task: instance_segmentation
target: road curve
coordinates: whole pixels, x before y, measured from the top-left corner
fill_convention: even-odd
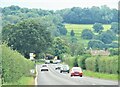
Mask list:
[[[38,71],[37,78],[37,85],[118,85],[118,82],[117,81],[113,81],[100,79],[88,77],[82,76],[84,77],[70,77],[70,74],[66,73],[59,73],[59,70],[55,70],[55,64],[48,64],[49,71],[48,72],[46,71],[41,72],[40,69],[40,65],[37,65],[37,73]]]

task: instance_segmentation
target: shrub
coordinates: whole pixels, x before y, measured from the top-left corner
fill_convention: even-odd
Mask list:
[[[79,61],[78,62],[79,66],[83,69],[86,69],[85,62],[86,59],[90,57],[90,55],[85,54],[87,55],[81,56],[79,57]]]
[[[85,62],[86,69],[89,70],[96,72],[98,67],[97,66],[97,58],[95,57],[91,58],[93,57],[86,59]]]
[[[75,59],[77,58],[70,56],[72,55],[66,54],[64,54],[62,58],[63,62],[64,62],[70,66],[71,67],[73,67],[75,63]]]

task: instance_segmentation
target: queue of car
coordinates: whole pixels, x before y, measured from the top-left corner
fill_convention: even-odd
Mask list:
[[[72,69],[70,69],[68,65],[64,64],[57,63],[53,63],[55,64],[55,70],[59,70],[60,74],[61,73],[65,72],[70,73],[71,78],[73,76],[78,76],[82,77],[83,75],[83,73],[81,67],[72,67]],[[48,65],[47,64],[51,63],[47,61],[46,60],[45,65],[44,63],[41,67],[41,71],[49,71]]]

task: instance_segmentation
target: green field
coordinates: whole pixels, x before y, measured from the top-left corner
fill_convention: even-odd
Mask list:
[[[67,36],[66,38],[70,39],[71,38],[70,35],[71,30],[74,30],[75,34],[75,36],[78,40],[78,42],[82,43],[86,46],[88,45],[86,44],[90,41],[88,40],[86,40],[81,38],[81,34],[84,29],[89,29],[93,31],[93,27],[92,29],[93,25],[94,24],[65,24],[65,27],[67,30],[68,31]],[[103,31],[109,30],[111,26],[110,24],[105,24],[103,25],[104,29]]]
[[[92,26],[93,28],[93,24],[65,24],[65,28],[68,30],[68,34],[71,30],[75,30],[73,31],[77,34],[75,35],[79,35],[84,29],[91,29],[93,32],[93,30]],[[104,24],[103,27],[104,27],[104,31],[108,30],[108,28],[109,30],[111,26],[108,24]]]

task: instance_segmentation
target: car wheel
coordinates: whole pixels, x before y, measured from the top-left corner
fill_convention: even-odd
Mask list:
[[[62,71],[59,72],[62,73]]]
[[[73,76],[72,74],[71,77]]]
[[[69,74],[69,71],[68,72]]]
[[[79,76],[82,77],[82,75]]]

